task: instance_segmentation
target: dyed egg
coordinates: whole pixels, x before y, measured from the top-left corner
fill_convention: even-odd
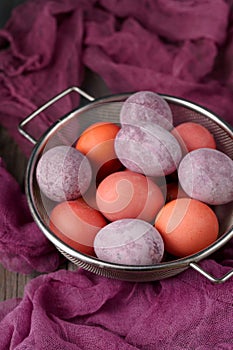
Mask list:
[[[151,180],[140,174],[129,171],[120,171],[112,174],[105,178],[100,184],[97,189],[96,196],[96,202],[99,209],[108,220],[112,221],[127,218],[139,218],[146,221],[152,221],[164,203],[164,197],[159,187]]]
[[[160,234],[152,225],[142,220],[134,219],[123,219],[121,220],[115,221],[107,225],[99,231],[94,240],[94,249],[98,258],[105,261],[113,263],[129,265],[152,265],[158,263],[162,260],[164,252],[164,245]]]
[[[124,166],[130,170],[149,176],[162,176],[167,175],[175,171],[181,159],[182,155],[181,149],[179,144],[175,137],[170,132],[159,126],[151,123],[144,123],[134,125],[129,125],[125,124],[118,133],[115,140],[115,150],[118,157]]]
[[[161,189],[162,192],[166,198],[166,202],[170,202],[172,200],[180,198],[184,198],[188,197],[188,196],[184,191],[178,182],[173,182],[162,186]]]
[[[224,204],[233,201],[233,163],[232,159],[222,152],[214,149],[202,148],[201,149],[195,150],[185,155],[179,165],[178,172],[179,182],[186,193],[193,198],[212,205]]]
[[[107,122],[100,122],[92,125],[85,130],[84,131],[79,138],[76,144],[76,149],[78,150],[88,157],[92,165],[93,171],[96,176],[98,181],[102,179],[111,173],[120,169],[122,165],[116,156],[114,148],[114,140],[117,134],[120,129],[120,127],[113,123]]]
[[[39,160],[36,170],[36,177],[40,189],[50,200],[57,201],[72,200],[77,198],[87,191],[92,179],[92,170],[89,162],[87,158],[73,147],[65,146],[57,146],[45,152]]]
[[[141,122],[148,122],[159,125],[164,128],[168,130],[172,129],[173,119],[171,110],[166,100],[159,95],[153,92],[149,91],[141,91],[133,94],[123,103],[122,108],[120,112],[120,121],[122,125],[127,124],[133,125],[137,124]]]
[[[184,151],[188,152],[201,148],[211,148],[216,149],[216,144],[215,140],[213,136],[208,129],[201,125],[197,123],[191,122],[186,122],[179,125],[172,130],[172,134],[176,137]]]
[[[180,198],[167,203],[160,211],[157,216],[155,222],[155,227],[160,233],[163,239],[165,246],[165,250],[171,254],[178,257],[184,257],[198,252],[206,248],[216,240],[218,236],[219,226],[217,217],[210,207],[204,203],[193,199],[185,198]]]
[[[93,255],[94,251],[93,245],[95,236],[100,229],[107,224],[107,223],[103,216],[96,210],[88,206],[82,198],[72,201],[68,201],[60,203],[52,210],[50,217],[50,228],[55,234],[60,239],[71,247],[81,252],[86,254]]]

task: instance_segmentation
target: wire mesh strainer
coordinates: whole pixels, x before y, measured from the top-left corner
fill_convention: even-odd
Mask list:
[[[202,269],[197,263],[219,249],[233,238],[233,202],[225,205],[216,206],[215,211],[218,217],[220,226],[220,235],[218,240],[205,249],[193,255],[183,258],[160,263],[155,265],[137,266],[130,266],[111,263],[102,261],[97,258],[83,254],[73,249],[63,242],[50,230],[48,225],[50,212],[53,208],[53,204],[45,198],[39,189],[37,183],[35,173],[37,163],[44,151],[58,145],[72,145],[85,128],[96,122],[107,121],[115,123],[119,123],[119,113],[123,103],[131,94],[126,94],[114,95],[102,98],[95,99],[77,87],[73,87],[64,91],[47,102],[41,107],[30,115],[19,124],[19,132],[35,145],[28,163],[25,180],[26,184],[26,193],[30,210],[35,221],[45,235],[57,248],[64,256],[75,264],[87,270],[104,276],[123,280],[144,282],[162,279],[170,277],[180,273],[190,267],[196,270],[213,282],[218,283],[224,282],[233,275],[233,269],[224,276],[218,279]],[[174,125],[189,121],[196,122],[208,128],[211,133],[213,134],[217,144],[217,148],[233,159],[233,130],[231,126],[210,111],[198,105],[186,100],[166,95],[161,96],[168,102],[173,113]],[[63,97],[75,91],[91,102],[88,104],[71,112],[58,120],[55,124],[50,127],[42,137],[38,141],[25,130],[25,126],[35,117],[47,108]]]

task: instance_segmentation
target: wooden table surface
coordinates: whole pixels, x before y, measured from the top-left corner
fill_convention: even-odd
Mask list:
[[[1,126],[1,120],[0,123],[0,157],[2,157],[6,165],[9,172],[10,172],[20,185],[23,192],[24,188],[24,177],[27,164],[27,159],[14,141],[9,135],[6,129]],[[23,296],[25,285],[33,278],[39,275],[37,272],[27,275],[8,271],[0,264],[0,301],[6,300],[10,298],[21,297]],[[86,73],[84,82],[82,86],[82,89],[94,97],[97,97],[109,95],[109,91],[104,82],[94,73],[87,70]],[[72,270],[78,269],[75,265],[67,261],[61,268]]]

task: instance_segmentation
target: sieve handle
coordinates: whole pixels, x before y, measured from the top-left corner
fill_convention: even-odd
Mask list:
[[[214,283],[218,284],[226,282],[227,280],[233,276],[233,270],[232,270],[227,273],[222,277],[221,278],[217,278],[208,273],[204,270],[196,263],[190,263],[190,267],[197,271],[204,276],[209,280]]]
[[[49,100],[35,111],[28,116],[23,120],[22,120],[18,126],[18,129],[21,134],[28,140],[35,145],[38,141],[23,128],[33,119],[43,111],[53,104],[67,95],[73,92],[75,92],[79,94],[85,98],[90,101],[95,101],[94,97],[91,96],[79,88],[74,86],[67,89],[63,91]]]

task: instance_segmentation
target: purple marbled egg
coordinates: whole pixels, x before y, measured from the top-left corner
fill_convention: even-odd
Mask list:
[[[175,137],[170,132],[156,124],[144,122],[139,123],[141,124],[133,125],[125,124],[118,133],[115,139],[115,151],[117,156],[124,166],[132,171],[138,172],[146,175],[147,176],[162,176],[167,175],[175,171],[177,168],[182,156],[182,152],[179,144]]]
[[[102,260],[114,263],[128,265],[152,265],[158,263],[162,260],[164,252],[164,244],[160,234],[152,225],[145,221],[137,219],[121,219],[111,223],[102,228],[97,234],[94,241],[94,247],[97,257]]]
[[[180,163],[178,170],[178,176],[180,184],[186,193],[191,197],[211,205],[218,205],[227,203],[233,201],[233,161],[224,153],[218,150],[206,148],[203,148],[192,151],[185,156]]]
[[[65,200],[72,200],[77,198],[87,191],[92,179],[92,170],[88,159],[80,152],[74,148],[69,146],[57,146],[45,152],[41,157],[37,165],[36,172],[36,177],[40,190],[51,200],[59,202]]]
[[[166,100],[159,95],[153,92],[149,91],[141,91],[133,94],[123,103],[122,108],[120,114],[120,120],[121,124],[136,124],[141,121],[150,122],[157,124],[163,127],[168,130],[172,129],[173,122],[173,118],[171,110]]]

